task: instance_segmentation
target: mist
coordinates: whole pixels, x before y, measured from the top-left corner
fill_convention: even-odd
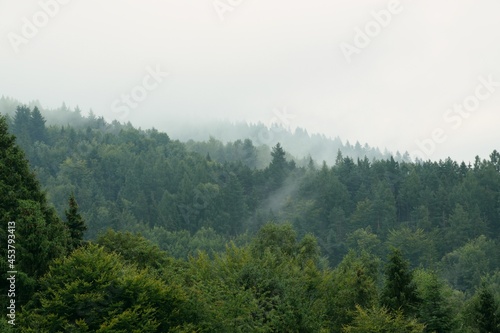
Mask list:
[[[71,110],[78,106],[85,115],[91,110],[108,121],[115,119],[145,128],[153,127],[180,136],[217,122],[275,124],[293,130],[297,128],[352,144],[358,141],[383,150],[406,152],[423,159],[437,160],[449,156],[454,159],[469,161],[476,155],[487,157],[499,142],[500,70],[500,22],[496,19],[500,4],[495,1],[468,2],[464,1],[355,1],[270,2],[258,1],[185,1],[181,2],[135,1],[84,1],[41,0],[21,2],[5,1],[0,4],[1,36],[0,73],[0,95],[12,97],[26,103],[35,99],[48,109],[60,107],[64,101]],[[217,138],[225,134],[213,130],[210,134]]]

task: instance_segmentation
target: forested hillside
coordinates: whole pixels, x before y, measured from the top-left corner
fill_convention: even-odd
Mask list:
[[[500,332],[500,153],[494,150],[488,158],[475,158],[469,163],[447,160],[414,163],[391,157],[385,159],[353,158],[336,151],[333,164],[295,157],[285,140],[268,150],[249,139],[224,144],[216,140],[182,143],[155,129],[142,130],[115,122],[108,124],[101,118],[86,118],[86,125],[48,125],[38,107],[19,106],[11,117],[0,119],[0,180],[2,239],[7,239],[7,221],[17,221],[19,287],[19,322],[20,332],[371,332]],[[6,275],[7,250],[3,247],[2,274]],[[2,278],[2,289],[7,288],[6,276]]]
[[[221,161],[236,161],[241,157],[229,150],[220,147],[226,143],[234,143],[235,141],[249,139],[257,149],[258,161],[257,167],[263,168],[270,163],[269,148],[280,142],[287,142],[287,152],[300,159],[306,159],[310,157],[318,161],[325,161],[330,164],[335,164],[336,153],[340,150],[344,155],[354,158],[362,158],[366,156],[370,159],[388,159],[392,155],[388,150],[370,146],[366,143],[362,145],[358,140],[352,144],[348,141],[342,140],[338,137],[332,139],[320,134],[311,134],[299,127],[293,131],[287,127],[289,114],[285,112],[273,114],[272,125],[269,127],[261,123],[254,124],[244,123],[232,123],[220,121],[198,124],[198,123],[180,126],[168,126],[159,122],[159,126],[167,126],[170,130],[169,137],[187,143],[188,150],[198,152],[204,155],[209,154]],[[90,126],[94,128],[99,127],[103,129],[106,125],[102,118],[96,116],[91,109],[87,116],[82,115],[82,111],[77,105],[73,110],[64,104],[60,107],[55,109],[46,109],[37,101],[28,102],[28,107],[32,109],[36,107],[43,113],[48,125],[66,126],[70,125],[74,128],[84,129]],[[14,117],[16,108],[23,103],[15,99],[2,96],[0,100],[0,113]],[[395,152],[394,159],[398,161],[411,161],[408,153]],[[114,121],[110,124],[116,127],[120,127],[119,121]]]

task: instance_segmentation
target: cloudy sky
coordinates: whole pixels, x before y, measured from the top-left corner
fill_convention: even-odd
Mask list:
[[[117,118],[145,128],[153,127],[166,130],[180,122],[214,119],[268,123],[275,120],[293,128],[299,126],[315,132],[390,149],[407,151],[425,158],[437,159],[447,157],[469,161],[477,154],[486,159],[492,150],[500,148],[500,4],[497,0],[473,1],[442,0],[436,1],[268,0],[38,0],[34,1],[0,0],[0,94],[26,101],[38,99],[45,107],[54,108],[65,102],[70,108],[78,105],[85,112],[90,109],[109,120]]]

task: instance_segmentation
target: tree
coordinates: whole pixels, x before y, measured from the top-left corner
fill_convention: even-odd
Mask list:
[[[17,143],[24,149],[30,148],[31,138],[30,132],[31,128],[31,110],[26,106],[18,106],[13,120],[13,126],[12,131],[14,135],[15,135],[17,139]]]
[[[441,261],[443,275],[451,284],[456,289],[464,291],[470,290],[480,285],[481,277],[487,272],[498,266],[498,252],[497,247],[494,241],[488,239],[482,235],[475,239],[471,240],[461,247],[445,255]]]
[[[366,332],[375,333],[420,333],[424,332],[424,325],[417,322],[416,319],[406,319],[400,311],[392,312],[383,307],[373,307],[368,309],[364,309],[360,306],[356,306],[356,314],[354,318],[353,323],[343,328],[343,333],[368,333]]]
[[[257,257],[260,257],[264,255],[266,251],[282,255],[292,256],[297,251],[296,245],[297,235],[291,224],[280,225],[272,223],[268,223],[261,228],[252,243],[251,247],[253,255]]]
[[[374,198],[372,202],[371,210],[373,215],[372,217],[374,230],[378,233],[384,235],[392,228],[394,228],[396,220],[396,205],[395,201],[394,196],[387,182],[378,182],[371,191],[374,193]]]
[[[366,199],[358,202],[357,201],[356,208],[350,217],[350,226],[353,231],[359,229],[365,228],[371,226],[373,219],[373,203],[370,199]]]
[[[435,245],[431,234],[424,232],[424,230],[420,228],[413,229],[406,226],[403,226],[390,231],[386,241],[386,245],[400,249],[405,258],[408,258],[412,267],[416,267],[422,264],[427,265],[431,265],[436,257]]]
[[[253,169],[257,167],[257,153],[256,149],[253,144],[253,142],[249,139],[245,139],[243,143],[242,151],[243,155],[243,160],[244,164]]]
[[[416,308],[420,301],[418,297],[416,286],[413,280],[413,275],[409,268],[409,263],[403,257],[400,250],[393,248],[390,253],[388,262],[385,269],[385,285],[382,292],[382,304],[387,307],[392,311],[401,311],[406,315],[415,314]]]
[[[47,138],[46,128],[45,127],[45,123],[46,121],[37,107],[35,106],[32,112],[31,111],[30,128],[30,132],[31,138],[33,142],[38,141],[45,142]]]
[[[226,225],[218,226],[219,228],[223,227],[223,231],[230,235],[235,236],[241,232],[241,225],[244,219],[247,215],[247,206],[245,202],[243,187],[238,179],[235,175],[229,175],[229,178],[222,190],[221,196],[222,202],[220,206],[228,213],[227,220],[224,224]]]
[[[46,197],[33,173],[29,169],[24,153],[15,143],[15,137],[8,133],[7,125],[4,117],[0,117],[0,222],[0,239],[7,240],[8,226],[8,221],[15,222],[16,249],[18,247],[18,257],[16,261],[16,268],[20,277],[18,287],[21,292],[17,304],[22,306],[36,287],[36,280],[45,273],[50,262],[54,259],[66,254],[68,236],[67,229],[52,207],[47,204]],[[0,248],[0,270],[3,275],[0,282],[0,288],[6,291],[6,272],[9,271],[7,260],[7,246]]]
[[[453,332],[455,325],[453,316],[454,312],[447,298],[444,282],[440,280],[438,276],[434,273],[423,270],[418,270],[414,275],[417,282],[418,293],[422,303],[418,307],[418,318],[426,325],[425,330],[426,333],[438,333]]]
[[[498,304],[495,299],[493,294],[485,284],[482,284],[476,294],[476,302],[473,308],[473,316],[475,323],[476,328],[478,329],[480,333],[500,333],[500,319],[498,315]]]
[[[360,253],[363,251],[373,254],[379,254],[380,241],[377,235],[372,232],[371,227],[361,228],[356,230],[352,233],[348,235],[347,240],[347,245],[350,250],[354,250]]]
[[[484,222],[481,218],[478,209],[470,209],[466,211],[463,206],[457,203],[453,211],[448,220],[448,225],[445,229],[445,238],[444,242],[447,246],[446,250],[451,251],[454,247],[461,246],[471,239],[477,238],[479,236],[486,233],[486,227]]]
[[[116,232],[110,229],[105,233],[100,235],[95,243],[104,247],[109,252],[119,254],[127,264],[136,265],[141,269],[149,268],[150,269],[160,270],[166,266],[168,266],[172,263],[172,259],[156,245],[139,235],[128,232]]]
[[[173,284],[168,285],[147,270],[139,270],[132,265],[125,264],[119,255],[107,252],[101,247],[91,244],[74,251],[68,258],[58,259],[52,264],[48,273],[42,278],[40,291],[36,293],[20,318],[22,326],[35,332],[166,332],[179,325],[191,317],[188,313],[184,292],[177,286]]]
[[[326,298],[327,316],[330,322],[330,330],[333,332],[339,332],[343,326],[351,324],[356,314],[356,307],[370,308],[377,303],[377,273],[380,260],[377,258],[363,251],[359,255],[351,250],[343,259],[341,263],[329,275],[327,282],[328,288],[326,294]]]
[[[287,173],[287,162],[285,156],[286,154],[281,145],[278,142],[272,149],[271,155],[272,159],[271,163],[269,167],[270,176],[273,181],[273,188],[277,188],[282,185],[286,177]]]
[[[70,236],[69,245],[70,251],[75,249],[82,245],[84,232],[87,230],[87,227],[84,220],[80,214],[77,202],[73,192],[68,199],[69,209],[65,211],[66,219],[67,219],[66,224],[69,230]]]

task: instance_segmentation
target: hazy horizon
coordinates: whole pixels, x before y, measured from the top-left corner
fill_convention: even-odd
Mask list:
[[[94,1],[43,0],[22,2],[4,1],[0,3],[1,35],[0,94],[27,102],[38,99],[45,108],[57,108],[64,102],[70,109],[78,105],[85,114],[90,109],[107,120],[118,119],[145,128],[153,127],[167,131],[178,123],[197,124],[215,120],[269,124],[273,122],[292,128],[301,127],[312,133],[320,133],[347,141],[364,143],[393,151],[416,153],[433,160],[449,157],[469,161],[476,155],[486,158],[499,145],[500,133],[497,128],[500,118],[500,47],[500,22],[497,18],[500,3],[491,0],[474,3],[463,1],[361,1],[354,3],[348,1],[276,2],[224,0],[170,2],[142,1]]]

